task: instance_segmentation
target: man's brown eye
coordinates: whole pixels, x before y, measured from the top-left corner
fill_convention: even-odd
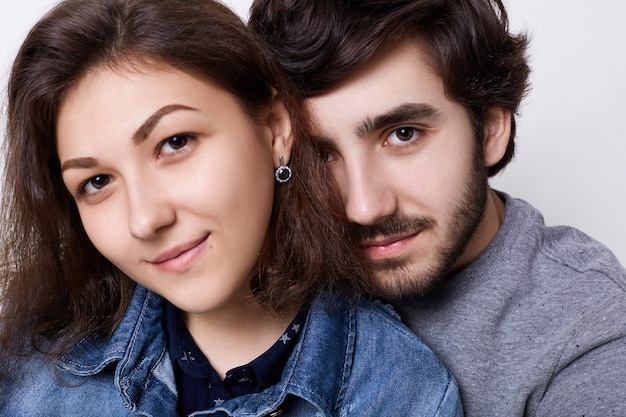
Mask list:
[[[411,140],[414,136],[415,132],[415,129],[411,128],[404,127],[396,130],[398,139],[405,141]]]
[[[420,132],[418,129],[411,127],[401,127],[394,130],[388,135],[387,140],[389,144],[394,145],[398,145],[407,143],[415,141],[419,136]]]

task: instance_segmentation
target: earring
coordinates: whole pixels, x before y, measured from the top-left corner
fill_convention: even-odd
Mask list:
[[[285,183],[289,181],[291,179],[292,175],[292,171],[290,167],[284,164],[284,161],[283,156],[279,156],[279,161],[280,165],[275,171],[275,178],[278,183]]]

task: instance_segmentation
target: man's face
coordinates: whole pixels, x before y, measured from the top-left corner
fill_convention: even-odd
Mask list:
[[[378,287],[388,297],[424,293],[453,270],[463,267],[476,252],[472,245],[488,245],[480,234],[493,233],[493,227],[484,226],[483,216],[488,199],[488,186],[483,149],[479,144],[466,108],[445,96],[443,81],[428,65],[424,55],[414,43],[405,42],[386,54],[327,94],[309,99],[308,103],[317,124],[317,133],[323,142],[328,166],[339,186],[348,218],[354,223],[361,246],[373,265]]]

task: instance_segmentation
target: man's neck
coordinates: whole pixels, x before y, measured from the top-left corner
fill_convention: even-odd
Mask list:
[[[485,211],[483,217],[470,241],[469,241],[463,254],[457,261],[451,270],[453,274],[467,267],[479,257],[484,252],[494,239],[503,223],[505,215],[505,203],[497,194],[493,189],[489,188],[488,191]]]

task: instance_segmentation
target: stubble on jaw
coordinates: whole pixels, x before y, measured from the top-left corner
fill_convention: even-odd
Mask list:
[[[377,296],[389,299],[426,295],[435,289],[437,285],[449,277],[451,269],[463,254],[482,220],[486,209],[488,192],[488,175],[482,159],[482,147],[477,144],[474,151],[471,172],[459,200],[451,203],[451,215],[447,224],[441,224],[432,218],[399,214],[388,218],[382,223],[368,226],[354,225],[354,234],[359,242],[381,237],[408,234],[412,231],[431,230],[446,240],[438,245],[432,260],[421,260],[418,254],[403,258],[369,261],[374,277],[373,287],[377,289]]]

